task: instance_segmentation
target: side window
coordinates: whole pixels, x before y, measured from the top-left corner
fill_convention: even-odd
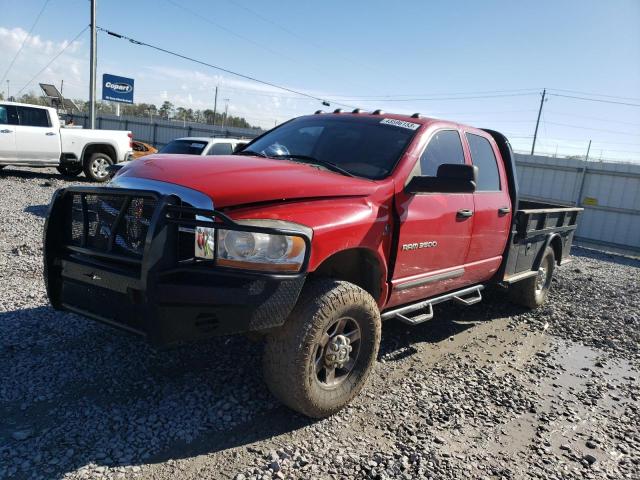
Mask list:
[[[234,153],[237,152],[242,151],[242,149],[246,146],[248,142],[238,142],[235,147],[234,149]]]
[[[212,146],[210,152],[207,154],[212,155],[230,155],[232,152],[232,147],[231,143],[217,143]]]
[[[473,165],[478,166],[477,191],[499,191],[501,188],[497,161],[490,143],[487,139],[481,136],[467,133],[466,135],[469,143]]]
[[[48,115],[47,110],[43,109],[26,107],[18,107],[18,112],[20,120],[20,125],[24,126],[45,127],[49,127],[51,126]]]
[[[17,118],[16,111],[14,106],[10,106],[0,105],[0,125],[17,125],[18,123]]]
[[[420,163],[421,175],[426,176],[436,176],[438,167],[442,164],[463,164],[465,163],[461,140],[458,132],[454,130],[444,130],[438,132],[430,139],[429,143],[420,158]]]

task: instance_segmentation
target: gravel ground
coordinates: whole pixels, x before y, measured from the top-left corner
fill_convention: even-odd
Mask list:
[[[378,365],[367,387],[351,406],[329,419],[313,422],[282,407],[270,395],[259,378],[261,345],[239,337],[227,337],[185,348],[157,352],[136,338],[71,314],[55,312],[47,305],[41,270],[41,237],[47,203],[55,189],[68,183],[52,170],[4,169],[0,177],[0,479],[100,478],[171,479],[218,478],[640,478],[640,261],[579,249],[574,250],[574,261],[558,270],[548,304],[533,313],[508,304],[500,292],[489,292],[486,301],[466,309],[452,305],[438,305],[435,320],[412,329],[394,321],[385,323]]]

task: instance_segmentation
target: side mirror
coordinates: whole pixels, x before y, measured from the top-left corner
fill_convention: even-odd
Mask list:
[[[472,193],[476,190],[477,167],[464,164],[441,164],[438,169],[436,177],[426,176],[416,176],[412,178],[405,188],[405,192],[413,194],[418,193]]]

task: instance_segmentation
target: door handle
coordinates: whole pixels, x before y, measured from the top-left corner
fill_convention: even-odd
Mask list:
[[[511,208],[509,207],[502,207],[498,209],[498,214],[501,216],[503,216],[511,212]]]
[[[0,133],[12,133],[12,130],[6,129],[2,129],[1,131],[0,129]]]
[[[44,134],[47,136],[53,136],[57,134],[53,132],[52,132],[48,132]]]
[[[462,209],[457,211],[457,218],[463,219],[466,218],[473,216],[473,211],[468,209]]]

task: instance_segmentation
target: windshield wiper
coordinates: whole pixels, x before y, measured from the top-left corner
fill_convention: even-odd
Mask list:
[[[243,151],[234,152],[234,155],[248,155],[257,156],[265,158],[272,158],[263,153],[251,150],[241,150]]]
[[[298,154],[282,154],[269,157],[272,158],[280,158],[303,161],[303,163],[314,164],[322,166],[332,171],[351,177],[355,177],[355,175],[346,170],[339,166],[331,162],[315,158],[311,156]]]

